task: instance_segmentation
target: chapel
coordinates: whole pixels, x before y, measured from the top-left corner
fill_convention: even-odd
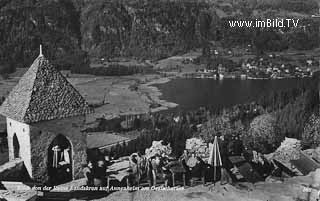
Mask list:
[[[36,58],[31,66],[12,90],[0,108],[0,114],[6,117],[9,154],[9,160],[22,159],[25,167],[31,179],[38,182],[52,184],[54,185],[64,183],[82,177],[81,168],[82,164],[86,163],[87,157],[86,152],[87,148],[86,133],[82,132],[86,119],[86,115],[93,112],[86,101],[81,95],[68,81],[44,56],[40,46],[40,55]]]

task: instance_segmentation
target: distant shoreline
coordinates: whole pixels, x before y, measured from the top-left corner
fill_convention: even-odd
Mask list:
[[[163,77],[155,79],[154,79],[144,84],[141,84],[140,87],[146,87],[151,91],[145,95],[154,103],[161,105],[162,106],[151,109],[151,112],[157,112],[168,109],[177,107],[179,105],[176,103],[170,102],[166,100],[161,99],[162,93],[160,89],[154,85],[160,84],[164,84],[171,81],[172,79],[176,79],[174,78]]]

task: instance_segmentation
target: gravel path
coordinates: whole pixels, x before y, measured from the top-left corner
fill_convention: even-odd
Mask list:
[[[211,185],[207,186],[200,185],[193,187],[189,187],[185,189],[171,190],[152,190],[144,191],[142,190],[133,192],[121,191],[115,192],[104,198],[93,200],[96,201],[295,201],[299,198],[305,200],[308,196],[307,192],[303,192],[304,187],[312,182],[311,175],[307,176],[302,176],[290,178],[281,183],[276,183],[260,182],[255,184],[247,183],[241,183],[234,185],[220,185],[218,182],[215,186]]]

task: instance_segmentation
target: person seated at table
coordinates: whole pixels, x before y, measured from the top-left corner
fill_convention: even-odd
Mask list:
[[[105,155],[104,158],[105,165],[106,167],[111,165],[112,163],[112,162],[109,155]]]
[[[198,178],[200,178],[204,177],[205,167],[205,162],[199,157],[198,156],[196,157],[194,153],[193,153],[186,163],[187,167],[186,172],[187,170],[186,175],[188,180],[195,177]]]
[[[162,160],[161,160],[159,165],[161,168],[162,177],[165,181],[165,186],[168,186],[169,180],[171,178],[171,174],[170,169],[171,164],[168,159],[169,158],[163,157],[162,156]]]
[[[261,153],[257,153],[255,157],[256,157],[255,160],[252,161],[251,165],[256,169],[259,174],[266,178],[266,177],[270,175],[274,168],[273,164],[271,163],[267,160],[265,158]]]
[[[160,161],[160,155],[157,154],[151,158],[151,162],[152,168],[155,172],[156,173],[158,173],[159,169]]]
[[[182,166],[183,166],[186,172],[186,179],[188,179],[192,176],[191,175],[192,166],[193,168],[196,163],[195,153],[191,153],[191,155],[187,157],[182,156],[180,157]]]
[[[152,162],[151,158],[150,158],[146,160],[146,166],[145,164],[146,168],[146,175],[148,179],[149,185],[150,188],[153,184],[154,183],[153,178],[153,173]]]
[[[195,166],[198,162],[197,158],[196,157],[195,153],[192,153],[190,158],[188,158],[187,162],[186,160],[186,165],[187,165],[189,170],[191,171],[194,166],[195,168]]]
[[[83,172],[84,175],[86,179],[86,185],[89,186],[93,186],[93,179],[94,181],[93,172],[93,166],[91,161],[89,161],[88,164],[84,165]]]
[[[184,150],[184,152],[179,158],[179,160],[186,171],[188,174],[189,168],[187,164],[187,162],[189,158],[189,156],[187,150]]]
[[[153,183],[153,185],[156,185],[156,178],[159,177],[164,179],[166,186],[168,183],[168,181],[170,177],[170,172],[169,167],[166,166],[169,162],[167,157],[164,156],[162,157],[161,158],[159,154],[157,154],[151,158],[151,164],[152,170],[151,174]]]
[[[205,163],[198,155],[196,158],[196,162],[194,166],[191,171],[192,178],[193,177],[199,177],[199,178],[203,176],[204,166],[205,168]]]
[[[104,162],[105,161],[101,159],[99,160],[98,160],[97,164],[94,168],[93,170],[94,176],[94,186],[99,186],[97,187],[103,186],[105,185],[106,173],[106,167]]]
[[[138,166],[140,173],[141,176],[144,174],[147,168],[147,160],[145,156],[141,156],[143,155],[139,152],[138,151],[138,156],[137,158],[138,162]]]

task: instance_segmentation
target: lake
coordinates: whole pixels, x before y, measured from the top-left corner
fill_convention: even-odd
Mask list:
[[[285,79],[263,80],[251,80],[229,79],[220,80],[208,79],[191,79],[174,79],[167,83],[154,85],[161,90],[162,94],[161,98],[165,100],[179,104],[179,105],[175,110],[190,110],[197,109],[202,106],[207,106],[216,109],[223,107],[228,107],[257,100],[260,96],[269,94],[275,91],[287,90],[301,86],[301,84],[306,83],[311,81],[311,78],[295,79]]]

